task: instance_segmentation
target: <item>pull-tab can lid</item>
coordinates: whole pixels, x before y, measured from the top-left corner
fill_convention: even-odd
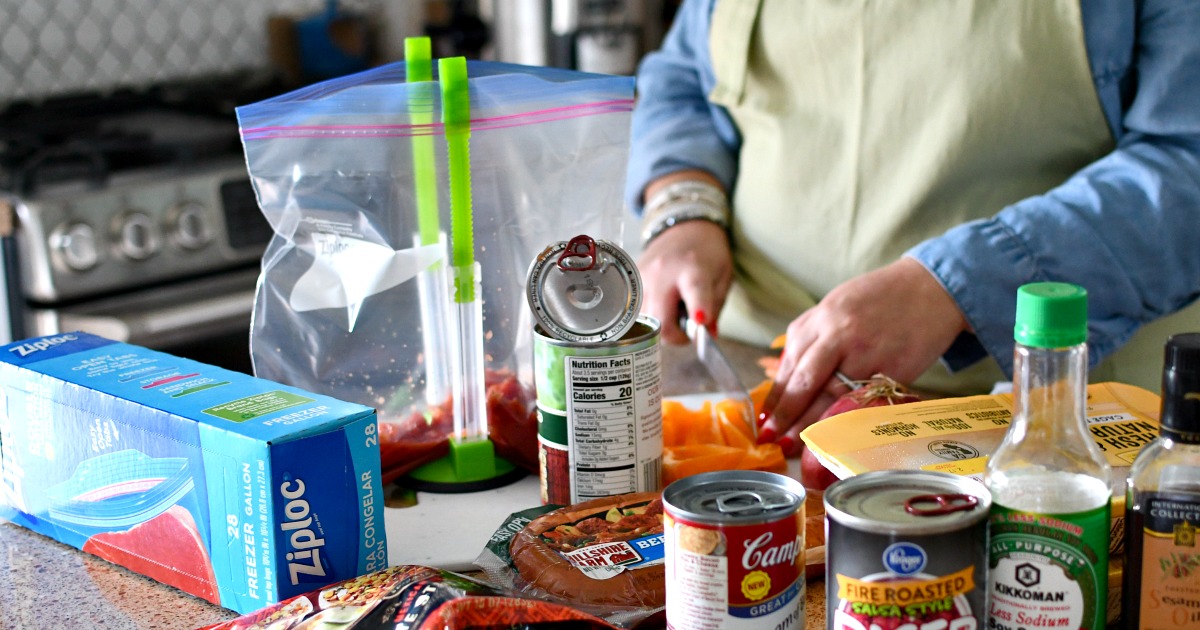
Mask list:
[[[969,478],[948,473],[913,470],[888,470],[864,473],[835,482],[823,493],[827,516],[843,525],[861,531],[909,535],[931,535],[959,529],[984,520],[988,515],[991,504],[990,493],[981,483]]]
[[[642,295],[641,279],[633,258],[620,247],[606,240],[595,240],[584,234],[570,240],[552,244],[535,258],[528,271],[526,294],[534,319],[551,337],[579,344],[597,344],[620,339],[635,323],[640,310]]]
[[[663,501],[674,516],[698,523],[742,525],[772,522],[796,513],[805,502],[806,490],[798,481],[787,476],[763,471],[729,470],[695,474],[672,483],[663,490]]]

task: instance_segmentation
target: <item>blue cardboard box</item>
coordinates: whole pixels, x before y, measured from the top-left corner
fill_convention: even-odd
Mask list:
[[[239,612],[249,612],[295,595],[388,566],[375,410],[217,367],[84,333],[70,333],[15,342],[0,350],[0,517]]]

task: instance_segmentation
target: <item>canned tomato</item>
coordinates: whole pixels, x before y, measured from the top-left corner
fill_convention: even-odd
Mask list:
[[[804,520],[805,489],[798,481],[775,473],[741,470],[700,473],[672,483],[663,491],[667,627],[674,629],[803,628],[805,623]]]
[[[640,301],[640,280],[633,262],[624,251],[608,242],[582,236],[550,246],[532,263],[529,275],[529,301],[535,317],[533,347],[538,419],[541,496],[543,503],[567,505],[601,497],[632,492],[657,491],[661,483],[662,443],[662,395],[659,323],[655,318],[636,316]]]
[[[945,473],[905,470],[870,472],[833,483],[824,494],[826,513],[826,581],[827,627],[831,630],[862,630],[868,628],[937,628],[947,630],[973,630],[983,628],[986,620],[987,520],[991,499],[985,486],[969,478]]]
[[[661,363],[658,321],[648,316],[640,318],[625,336],[613,343],[581,345],[548,337],[540,326],[535,326],[533,343],[538,422],[539,462],[542,503],[566,505],[600,497],[631,492],[656,491],[661,485],[662,449]]]

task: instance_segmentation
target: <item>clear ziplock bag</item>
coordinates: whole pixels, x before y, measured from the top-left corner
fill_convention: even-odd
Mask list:
[[[379,413],[384,476],[388,479],[445,453],[449,378],[445,373],[448,333],[443,298],[430,293],[447,290],[434,271],[446,264],[450,209],[446,146],[437,81],[406,81],[404,64],[398,63],[318,84],[237,110],[249,170],[261,209],[275,233],[265,252],[254,308],[250,347],[255,375],[376,408]],[[523,288],[529,264],[548,245],[582,233],[620,243],[623,216],[621,194],[628,151],[634,79],[558,69],[469,61],[470,153],[475,259],[479,265],[490,434],[498,452],[523,467],[536,471],[536,417],[532,387],[532,323]]]

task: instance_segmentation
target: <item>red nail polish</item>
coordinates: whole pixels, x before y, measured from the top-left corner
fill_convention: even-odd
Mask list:
[[[766,412],[758,413],[757,420],[757,426],[761,427],[768,419],[768,415]]]
[[[704,310],[696,310],[694,314],[693,318],[696,324],[703,326],[706,322],[706,314]]]
[[[793,439],[787,436],[783,436],[785,437],[780,438],[778,442],[784,455],[787,456],[792,454],[793,448],[795,444]]]
[[[764,427],[759,429],[757,444],[767,444],[775,441],[776,434],[774,430],[770,428]]]

